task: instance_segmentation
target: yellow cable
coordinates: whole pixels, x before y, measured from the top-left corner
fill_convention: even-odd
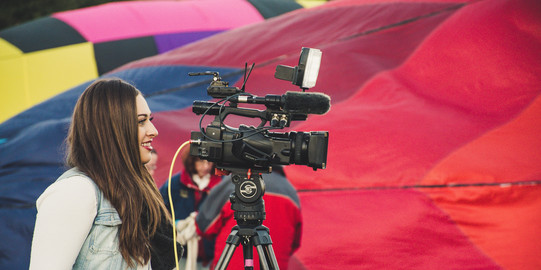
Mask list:
[[[173,231],[174,249],[175,259],[176,269],[180,269],[178,263],[179,261],[177,251],[177,244],[176,246],[177,241],[176,234],[177,234],[176,229],[176,223],[174,209],[171,193],[171,181],[173,170],[174,164],[178,154],[180,153],[181,149],[191,142],[190,140],[185,142],[177,149],[177,150],[173,158],[171,163],[168,181],[168,195],[173,223]]]

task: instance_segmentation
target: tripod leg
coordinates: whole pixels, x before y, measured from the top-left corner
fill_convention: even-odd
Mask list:
[[[257,250],[260,260],[260,265],[263,270],[269,270],[268,260],[267,255],[263,250],[263,247],[260,245],[258,245],[256,246]]]
[[[228,264],[229,263],[233,253],[234,253],[236,246],[228,244],[227,243],[220,257],[219,261],[218,261],[215,269],[220,270],[224,270],[227,268]]]
[[[226,244],[224,250],[223,250],[215,269],[220,270],[225,270],[227,267],[230,261],[235,250],[238,246],[240,242],[240,238],[238,235],[238,228],[235,226],[232,230],[226,241]]]
[[[271,269],[275,269],[278,270],[279,268],[276,257],[271,244],[266,245],[262,246],[257,246],[258,253],[265,257],[266,262],[265,265]]]
[[[264,226],[258,226],[256,229],[256,235],[253,236],[254,241],[254,245],[256,246],[260,259],[261,266],[265,270],[271,269],[274,270],[278,270],[279,268],[275,254],[272,248],[272,241],[269,232],[268,228]]]

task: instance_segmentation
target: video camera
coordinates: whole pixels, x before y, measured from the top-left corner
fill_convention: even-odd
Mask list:
[[[230,171],[244,171],[248,170],[269,173],[273,165],[287,165],[291,164],[306,165],[316,170],[326,168],[328,137],[328,131],[294,132],[272,132],[268,130],[288,128],[292,121],[303,121],[307,119],[308,114],[325,114],[330,108],[330,99],[327,95],[320,93],[308,93],[304,91],[309,88],[315,86],[322,54],[320,50],[308,48],[302,48],[298,66],[294,67],[280,65],[276,67],[275,78],[290,81],[301,88],[303,92],[287,92],[283,95],[268,95],[260,97],[244,92],[245,85],[254,64],[246,75],[246,69],[242,88],[228,86],[228,82],[222,80],[218,72],[189,73],[189,76],[212,75],[213,79],[206,91],[210,97],[221,100],[216,102],[194,101],[192,110],[195,114],[201,115],[200,132],[192,131],[191,140],[190,154],[215,163],[218,169]],[[230,127],[224,124],[225,117],[232,115],[261,119],[261,123],[256,127],[242,124],[237,128]],[[261,110],[238,107],[239,103],[260,104],[265,106],[266,110]],[[215,115],[214,119],[204,130],[201,125],[204,115]]]

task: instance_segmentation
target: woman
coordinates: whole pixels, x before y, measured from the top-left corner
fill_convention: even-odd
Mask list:
[[[151,159],[152,141],[159,133],[151,122],[152,118],[149,106],[138,89],[119,79],[104,79],[96,81],[85,90],[76,104],[67,139],[67,165],[72,168],[65,172],[57,181],[47,188],[37,201],[37,214],[31,253],[30,269],[171,269],[175,267],[171,219],[153,179],[144,165]]]

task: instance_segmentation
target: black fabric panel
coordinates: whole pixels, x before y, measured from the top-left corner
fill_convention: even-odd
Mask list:
[[[58,19],[51,17],[44,17],[39,19],[0,31],[0,37],[4,39],[17,47],[22,51],[26,53],[36,51],[58,47],[74,44],[86,42],[85,38],[69,25]]]
[[[113,41],[94,44],[94,52],[97,64],[99,76],[132,61],[158,54],[157,47],[153,37],[140,37],[142,38],[137,38]]]
[[[296,2],[292,0],[248,0],[259,12],[262,16],[266,19],[273,17],[298,9],[302,8],[302,6]]]

